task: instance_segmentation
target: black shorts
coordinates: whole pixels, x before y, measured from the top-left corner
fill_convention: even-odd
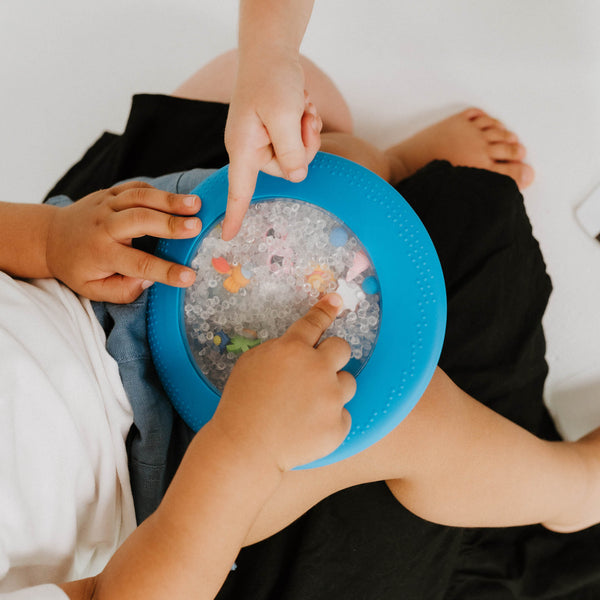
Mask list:
[[[169,96],[141,94],[133,97],[130,114],[124,132],[120,135],[106,132],[92,145],[79,162],[74,165],[57,183],[46,197],[64,194],[75,200],[95,191],[109,187],[119,181],[138,176],[153,177],[194,168],[220,168],[229,162],[224,143],[224,134],[228,105],[219,103],[194,101]]]
[[[345,490],[327,498],[287,528],[264,541],[243,550],[217,598],[255,600],[393,600],[512,600],[518,598],[590,600],[600,598],[600,529],[596,527],[568,536],[555,534],[539,526],[498,529],[460,529],[431,524],[411,514],[396,501],[384,483],[372,483]],[[547,370],[541,320],[552,287],[515,183],[506,176],[436,161],[398,185],[398,189],[422,219],[436,247],[444,273],[448,297],[448,324],[440,365],[457,384],[480,401],[541,437],[559,439],[541,397]],[[223,140],[228,105],[148,95],[135,96],[130,117],[123,135],[105,133],[57,184],[49,195],[65,194],[74,199],[134,176],[156,176],[195,167],[220,167],[228,162]]]

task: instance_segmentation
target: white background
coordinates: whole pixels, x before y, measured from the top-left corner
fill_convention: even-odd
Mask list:
[[[600,245],[585,235],[575,220],[574,209],[600,181],[600,1],[587,0],[425,0],[317,0],[302,50],[332,77],[346,97],[354,115],[357,134],[384,148],[438,119],[470,105],[479,106],[505,122],[525,142],[538,179],[525,193],[526,205],[545,256],[555,287],[545,321],[551,372],[546,389],[547,400],[563,434],[574,437],[600,424]],[[237,2],[226,0],[0,0],[0,200],[38,202],[60,176],[104,130],[122,131],[133,92],[170,92],[200,65],[236,44]]]

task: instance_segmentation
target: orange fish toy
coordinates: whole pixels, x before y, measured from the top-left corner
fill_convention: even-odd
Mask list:
[[[230,265],[224,257],[213,257],[211,262],[214,269],[218,272],[223,274],[230,275],[223,281],[223,287],[231,293],[237,293],[239,289],[246,286],[250,281],[252,274],[250,269],[243,267],[239,264]]]

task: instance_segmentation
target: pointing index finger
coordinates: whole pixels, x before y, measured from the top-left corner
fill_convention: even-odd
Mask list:
[[[312,346],[316,345],[324,332],[331,324],[339,313],[343,303],[342,298],[337,294],[333,293],[327,295],[314,305],[306,314],[291,325],[282,337],[295,338]]]
[[[258,169],[248,164],[250,161],[245,161],[243,157],[238,157],[237,160],[232,159],[229,167],[228,178],[229,176],[229,186],[227,204],[225,216],[222,227],[222,239],[229,242],[238,232],[241,226],[242,222],[252,198],[256,184],[258,173]]]

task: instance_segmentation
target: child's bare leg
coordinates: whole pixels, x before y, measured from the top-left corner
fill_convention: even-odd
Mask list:
[[[352,135],[352,119],[348,106],[331,79],[312,62],[305,57],[300,56],[306,79],[306,88],[323,121],[322,150],[347,158],[365,166],[393,184],[409,176],[434,159],[444,159],[456,166],[466,166],[482,168],[508,175],[514,179],[521,189],[533,182],[534,173],[532,168],[523,162],[525,151],[515,135],[481,110],[472,108],[441,121],[383,152],[371,144]],[[228,103],[231,99],[237,66],[237,50],[232,50],[217,57],[199,70],[173,92],[174,96],[192,99]]]
[[[589,526],[600,520],[600,432],[576,443],[543,441],[476,401],[457,387],[439,368],[424,395],[409,416],[389,435],[362,453],[336,464],[317,469],[287,473],[280,488],[263,510],[248,535],[247,544],[254,543],[280,530],[322,499],[342,489],[366,482],[386,480],[391,491],[401,503],[422,518],[450,526],[513,526],[543,522],[551,529],[569,531]]]
[[[351,134],[340,132],[327,132],[321,134],[321,151],[327,152],[353,161],[369,169],[390,183],[396,183],[405,177],[395,178],[396,173],[392,169],[392,162],[388,156],[378,148],[362,139]]]
[[[231,100],[237,67],[237,50],[231,50],[217,57],[200,69],[173,92],[174,96],[191,99],[227,103]],[[311,61],[302,55],[300,59],[305,75],[305,86],[311,100],[316,107],[323,121],[323,131],[335,131],[351,133],[353,128],[351,113],[344,99],[332,80]]]
[[[515,134],[507,130],[497,121],[478,109],[472,108],[452,116],[421,131],[405,141],[391,147],[384,152],[365,141],[344,133],[331,133],[322,135],[322,150],[353,160],[372,170],[390,183],[394,184],[411,175],[431,161],[437,159],[447,160],[455,166],[464,166],[481,168],[507,175],[514,179],[519,188],[524,188],[533,181],[534,171],[528,164],[524,163],[525,149],[519,142]]]

